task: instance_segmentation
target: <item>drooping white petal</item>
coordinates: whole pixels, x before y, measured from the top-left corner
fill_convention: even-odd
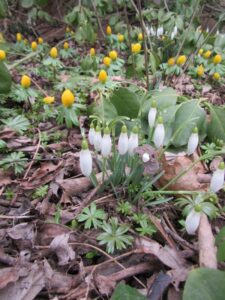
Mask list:
[[[151,107],[148,114],[148,121],[149,125],[151,128],[154,127],[156,117],[157,113],[157,109],[155,107]]]
[[[210,190],[216,193],[217,192],[221,189],[223,188],[224,182],[224,169],[220,169],[218,168],[213,174],[211,179],[210,186]]]
[[[96,151],[100,151],[101,150],[102,138],[101,132],[95,132],[94,139],[94,147]]]
[[[189,213],[186,219],[185,223],[185,227],[188,234],[193,235],[195,234],[195,232],[197,229],[199,225],[201,214],[201,212],[196,212],[193,208]]]
[[[128,150],[128,137],[127,133],[121,133],[119,137],[118,144],[118,150],[120,154],[120,155],[124,155]]]
[[[112,146],[112,142],[111,138],[109,134],[104,134],[102,139],[101,146],[101,153],[103,157],[108,157],[110,155]]]
[[[150,159],[150,157],[148,153],[144,153],[142,156],[142,161],[145,163],[149,161]]]
[[[94,145],[95,129],[94,128],[90,128],[89,130],[88,137],[89,143],[92,145]]]
[[[194,153],[197,147],[199,142],[199,138],[198,133],[192,133],[190,137],[189,137],[187,149],[187,154],[190,155]]]
[[[138,134],[132,132],[129,138],[128,143],[128,151],[129,155],[133,155],[134,153],[134,149],[138,147]]]
[[[178,31],[177,25],[176,27],[175,25],[173,32],[175,37],[177,35]]]
[[[92,157],[90,152],[89,149],[84,149],[86,150],[81,150],[80,153],[80,168],[83,175],[88,177],[89,176],[91,175],[92,169]]]
[[[172,32],[171,35],[171,40],[173,40],[175,36],[174,32]]]
[[[165,136],[165,132],[164,125],[162,124],[157,124],[157,125],[154,132],[153,139],[154,143],[156,147],[157,148],[161,147],[163,144]]]

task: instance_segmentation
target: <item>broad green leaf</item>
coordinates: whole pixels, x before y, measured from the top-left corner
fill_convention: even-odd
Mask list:
[[[170,88],[166,88],[161,91],[153,91],[152,96],[151,98],[157,101],[157,106],[161,109],[163,109],[176,104],[177,98],[178,97],[176,92],[174,89]]]
[[[34,0],[21,0],[21,6],[24,8],[29,8],[33,6],[34,4]]]
[[[5,125],[13,130],[22,134],[23,132],[27,130],[30,124],[28,119],[22,115],[19,115],[14,118],[9,118],[5,120],[1,120]]]
[[[116,288],[110,300],[122,300],[120,299],[127,300],[147,300],[147,298],[140,294],[136,289],[122,283],[119,283]]]
[[[150,59],[151,69],[153,73],[153,75],[155,74],[160,63],[160,60],[156,53],[150,52]]]
[[[11,88],[11,84],[12,80],[11,81],[11,76],[8,70],[2,61],[1,63],[0,61],[0,94],[8,94],[10,92]]]
[[[172,144],[177,147],[181,146],[186,145],[191,134],[193,127],[197,126],[200,132],[204,131],[204,122],[206,115],[205,111],[201,108],[196,100],[192,100],[181,104],[177,111],[175,115],[175,120],[173,124],[173,140]]]
[[[217,252],[217,258],[219,262],[224,262],[225,260],[225,226],[224,226],[217,235],[215,241],[218,249]]]
[[[225,272],[217,270],[205,268],[197,268],[199,269],[192,270],[189,274],[188,278],[185,284],[183,296],[183,300],[224,300],[225,290]]]
[[[140,103],[138,98],[136,94],[130,91],[129,89],[125,88],[119,88],[118,90],[114,91],[114,92],[110,100],[116,109],[119,116],[126,116],[133,119],[133,118],[137,118],[140,107]]]
[[[208,126],[207,134],[210,141],[215,141],[215,139],[223,139],[221,140],[225,141],[225,108],[217,107],[210,105],[210,110],[211,120]]]
[[[5,0],[1,0],[0,3],[0,19],[4,18],[5,16],[6,18],[7,12],[7,4]]]
[[[94,106],[93,111],[90,113],[98,116],[105,122],[109,122],[115,119],[118,115],[116,110],[113,104],[107,100],[105,99],[102,104]]]

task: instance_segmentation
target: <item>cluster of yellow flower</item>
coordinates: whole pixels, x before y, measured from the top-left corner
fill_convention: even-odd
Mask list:
[[[181,55],[177,57],[179,58],[175,59],[174,57],[169,58],[168,62],[167,62],[169,66],[172,66],[176,64],[180,66],[185,64],[187,59],[188,58],[184,55]]]

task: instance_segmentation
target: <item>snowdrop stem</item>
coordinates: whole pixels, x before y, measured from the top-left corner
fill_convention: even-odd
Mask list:
[[[153,127],[149,127],[149,131],[148,142],[150,144],[152,140],[153,132],[154,132]]]
[[[91,181],[94,187],[97,187],[98,183],[98,181],[94,172],[92,172],[89,178],[90,178]]]
[[[102,171],[103,173],[102,178],[103,184],[105,180],[106,168],[106,164],[107,158],[105,157],[103,157],[103,165]]]

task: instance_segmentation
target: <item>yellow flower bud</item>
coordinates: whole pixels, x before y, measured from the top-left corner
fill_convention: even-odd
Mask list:
[[[102,81],[100,82],[105,83],[108,77],[107,72],[105,70],[101,70],[99,73],[98,79],[100,80],[98,81]]]
[[[95,56],[96,52],[95,53],[95,48],[91,48],[90,51],[90,56]]]
[[[5,60],[6,56],[6,54],[4,50],[0,50],[0,61]]]
[[[201,65],[197,67],[197,74],[200,78],[201,77],[204,75],[204,69],[203,65]]]
[[[173,58],[169,58],[167,63],[168,63],[169,66],[171,66],[175,65],[175,58],[171,57]]]
[[[139,33],[138,36],[138,41],[142,41],[143,40],[143,36],[142,33]]]
[[[217,72],[213,74],[213,79],[217,81],[219,81],[221,77],[219,73],[218,74]]]
[[[214,64],[218,64],[221,63],[222,59],[222,56],[218,54],[213,57],[213,62]]]
[[[112,30],[110,26],[108,25],[106,29],[106,33],[107,35],[111,35],[112,34]]]
[[[141,51],[141,44],[139,43],[135,43],[137,44],[133,44],[132,43],[131,48],[132,53],[137,54]]]
[[[36,51],[37,47],[37,44],[34,40],[31,44],[31,47],[33,51]]]
[[[23,75],[21,79],[21,83],[22,87],[26,89],[27,88],[29,88],[31,84],[31,80],[29,76],[25,75]]]
[[[48,96],[44,98],[43,101],[45,104],[50,104],[54,103],[55,99],[55,98],[51,96]]]
[[[119,42],[123,42],[124,40],[124,35],[120,34],[118,34],[118,40]]]
[[[66,32],[69,33],[71,31],[69,27],[66,27]]]
[[[58,51],[56,47],[52,47],[54,48],[51,48],[50,52],[50,56],[53,58],[57,58],[58,54]]]
[[[63,48],[64,46],[65,51],[66,50],[70,47],[69,46],[68,42],[65,42]]]
[[[103,58],[103,62],[105,66],[109,67],[111,63],[111,58],[107,56]]]
[[[64,91],[61,97],[61,101],[62,103],[65,107],[69,107],[74,103],[75,99],[75,97],[73,93],[68,89]]]
[[[206,60],[207,59],[211,56],[211,51],[209,50],[207,51],[203,54],[203,56]]]
[[[109,52],[109,56],[112,60],[116,60],[118,56],[117,51],[113,50]]]
[[[202,55],[204,51],[201,47],[201,49],[199,49],[198,54],[201,55]]]
[[[43,39],[44,38],[40,37],[38,39],[38,44],[43,44]]]
[[[187,59],[185,55],[180,55],[177,59],[176,63],[178,64],[176,65],[181,65],[185,64],[185,63]]]
[[[16,38],[17,42],[21,42],[22,40],[22,34],[21,33],[17,33],[16,36]]]

